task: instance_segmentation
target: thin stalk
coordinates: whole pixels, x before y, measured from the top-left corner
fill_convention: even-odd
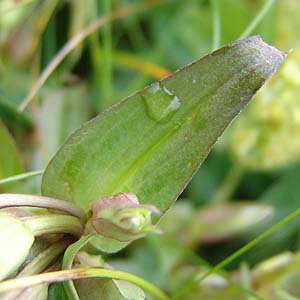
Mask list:
[[[86,38],[95,31],[104,25],[114,20],[123,18],[148,8],[157,6],[165,2],[165,0],[155,0],[144,3],[140,3],[135,5],[130,5],[113,11],[111,15],[101,17],[97,19],[67,42],[65,45],[57,54],[47,66],[33,86],[28,94],[20,104],[18,108],[18,112],[22,112],[32,100],[49,77],[57,67],[65,58],[69,53],[73,50]]]
[[[260,23],[269,11],[276,1],[277,0],[267,0],[264,5],[253,20],[252,21],[240,36],[238,39],[243,39],[250,35]]]
[[[93,78],[95,86],[101,88],[102,84],[102,61],[103,57],[102,56],[101,47],[97,31],[90,36],[89,41],[89,49],[91,56],[93,71]],[[101,110],[101,105],[100,101],[98,101],[96,106],[99,111]]]
[[[79,207],[68,201],[61,200],[53,198],[35,195],[23,194],[10,194],[0,194],[0,208],[24,206],[29,207],[35,207],[44,208],[62,211],[74,216],[85,222],[85,214],[83,210]]]
[[[249,267],[247,263],[242,263],[241,266],[241,271],[242,285],[244,289],[250,290],[251,288],[251,276]],[[245,293],[245,297],[244,300],[251,300],[251,298],[249,294]]]
[[[69,280],[73,280],[87,278],[108,278],[113,279],[124,280],[134,284],[138,286],[144,290],[150,293],[159,300],[171,300],[165,293],[149,282],[148,282],[141,278],[126,272],[119,271],[106,269],[94,268],[78,268],[76,269],[66,270],[46,273],[20,278],[7,280],[0,283],[0,294],[6,292],[17,289],[32,287],[38,285],[47,283],[48,284],[57,282],[61,282]]]
[[[213,17],[213,42],[212,49],[213,51],[219,48],[220,47],[221,31],[220,20],[220,16],[219,5],[218,0],[211,0],[212,13]]]
[[[8,177],[1,179],[0,180],[0,185],[17,181],[27,179],[29,178],[38,176],[43,174],[44,170],[39,170],[37,171],[33,171],[20,174]]]
[[[82,225],[79,219],[73,216],[63,215],[52,214],[50,215],[42,215],[27,217],[22,218],[22,220],[30,229],[35,236],[38,236],[46,234],[59,233],[67,233],[72,234],[76,236],[80,236],[83,230]]]
[[[182,289],[175,294],[173,298],[175,300],[181,299],[187,294],[194,288],[199,285],[208,277],[212,274],[217,272],[248,251],[258,244],[260,242],[288,223],[289,222],[296,217],[300,216],[300,208],[295,211],[274,225],[254,239],[248,243],[218,264],[203,275],[199,278],[195,279],[189,283],[186,287]]]
[[[86,236],[82,236],[79,240],[68,247],[65,252],[63,258],[62,265],[62,269],[71,269],[73,264],[73,262],[75,257],[82,247],[83,247],[97,234],[91,234]],[[76,289],[72,280],[71,280],[64,283],[65,292],[71,300],[80,300],[80,298],[77,293]]]
[[[236,165],[234,165],[228,173],[221,185],[217,190],[213,196],[211,200],[211,202],[218,203],[223,203],[228,201],[231,200],[232,196],[238,185],[239,184],[243,174],[243,169]]]
[[[111,22],[108,22],[103,28],[103,49],[102,72],[102,81],[103,97],[101,105],[103,109],[109,106],[113,103],[112,80],[112,29]],[[103,11],[104,15],[110,15],[112,10],[112,0],[103,0]]]

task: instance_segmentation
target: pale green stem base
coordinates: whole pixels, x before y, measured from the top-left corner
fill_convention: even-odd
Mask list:
[[[53,214],[49,215],[44,215],[29,217],[22,218],[23,222],[28,226],[35,236],[38,236],[46,234],[61,233],[67,233],[72,234],[76,236],[80,236],[83,230],[82,225],[79,219],[75,217],[66,215],[58,215]]]

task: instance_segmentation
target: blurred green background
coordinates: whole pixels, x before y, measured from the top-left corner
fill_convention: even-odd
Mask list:
[[[195,0],[145,1],[123,0],[0,0],[0,179],[24,172],[43,169],[68,135],[83,123],[116,102],[184,65],[189,63],[210,52],[217,46],[221,46],[240,38],[248,26],[269,2],[270,8],[251,34],[260,34],[264,40],[289,54],[279,71],[255,97],[251,103],[232,124],[188,186],[175,206],[161,223],[167,233],[165,237],[150,237],[134,244],[119,257],[115,258],[115,264],[158,283],[170,286],[170,273],[180,265],[186,266],[173,278],[174,286],[195,271],[190,265],[195,259],[215,264],[288,214],[300,207],[300,59],[300,0],[265,1],[261,0]],[[239,267],[242,260],[252,266],[271,256],[288,250],[297,251],[300,245],[299,220],[294,220],[229,266],[228,271]],[[49,73],[49,77],[24,109],[23,102],[28,93],[38,82],[38,78],[64,46],[69,44],[70,40],[84,34],[88,25],[98,19],[103,20],[103,25],[90,31],[81,43],[76,43],[64,60]],[[39,177],[13,183],[0,185],[0,192],[39,193]],[[108,23],[107,16],[117,17],[121,10],[124,16]],[[216,24],[220,21],[220,36],[219,43]],[[124,13],[123,7],[130,8]]]

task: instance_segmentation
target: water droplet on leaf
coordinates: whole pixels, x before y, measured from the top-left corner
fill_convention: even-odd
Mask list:
[[[142,94],[142,98],[144,99],[146,106],[148,116],[153,120],[160,123],[164,123],[170,120],[180,107],[181,103],[180,99],[171,91],[165,86],[158,82],[153,84],[149,89]]]

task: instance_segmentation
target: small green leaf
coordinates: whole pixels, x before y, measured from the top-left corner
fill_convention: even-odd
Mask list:
[[[0,216],[0,256],[0,281],[4,279],[14,273],[23,262],[28,254],[31,247],[34,241],[34,235],[30,230],[23,222],[16,218],[3,213]]]
[[[257,36],[232,43],[183,68],[164,79],[136,93],[84,125],[70,137],[50,163],[45,171],[42,184],[42,194],[72,201],[87,210],[92,201],[104,196],[116,194],[120,192],[136,194],[142,204],[150,203],[163,212],[174,202],[198,168],[224,130],[271,74],[278,68],[284,57],[282,53],[266,44]]]

